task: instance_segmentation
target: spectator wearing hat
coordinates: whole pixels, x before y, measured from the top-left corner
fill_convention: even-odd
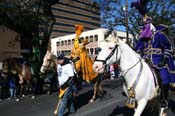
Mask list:
[[[57,58],[58,65],[57,66],[58,79],[59,83],[60,91],[64,91],[64,94],[63,95],[59,95],[59,96],[61,99],[60,107],[59,108],[58,112],[58,116],[63,116],[65,111],[66,107],[68,107],[70,113],[74,113],[75,111],[74,103],[73,100],[73,96],[74,88],[73,83],[74,71],[73,67],[68,58],[65,57],[64,54],[60,54]],[[60,94],[62,94],[61,92]]]

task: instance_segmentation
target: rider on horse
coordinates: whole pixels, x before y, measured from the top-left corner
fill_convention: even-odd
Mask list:
[[[149,64],[156,70],[160,79],[161,95],[161,100],[164,101],[160,104],[166,107],[168,106],[167,101],[168,93],[170,86],[173,93],[174,91],[175,93],[175,66],[174,66],[172,54],[173,54],[172,45],[170,41],[166,35],[162,32],[168,28],[168,26],[162,25],[154,26],[152,23],[152,18],[147,16],[145,11],[144,17],[143,20],[144,26],[140,34],[139,40],[136,45],[135,48],[136,51],[141,54],[142,58],[143,58],[150,63]],[[139,11],[138,6],[137,7],[135,6]]]
[[[89,43],[87,39],[80,39],[80,35],[83,31],[83,29],[84,29],[82,25],[75,25],[76,29],[76,37],[74,39],[74,44],[73,48],[71,52],[71,58],[74,63],[74,66],[78,75],[82,77],[83,80],[89,83],[93,83],[94,85],[94,93],[92,99],[89,101],[92,102],[95,100],[97,95],[96,96],[97,92],[99,96],[102,96],[103,94],[103,92],[101,84],[101,79],[102,75],[95,72],[93,69],[92,64],[93,66],[93,61],[89,55],[87,49],[86,50],[86,45]]]
[[[141,53],[142,57],[147,60],[149,60],[151,64],[157,71],[160,78],[161,84],[162,93],[161,96],[163,100],[167,100],[169,88],[171,84],[172,90],[173,91],[174,91],[175,85],[175,67],[173,63],[172,53],[172,45],[168,38],[167,37],[162,31],[166,29],[167,27],[168,26],[161,25],[154,27],[152,23],[151,22],[151,18],[149,17],[147,17],[145,21],[144,19],[145,25],[142,31],[141,30],[140,38],[135,48],[136,51]]]
[[[83,71],[81,72],[83,75],[83,80],[87,81],[88,82],[92,81],[95,77],[96,79],[97,73],[94,72],[92,68],[91,64],[93,64],[93,62],[91,58],[90,58],[88,53],[86,49],[86,45],[89,43],[87,39],[81,40],[79,38],[80,34],[82,33],[84,28],[83,27],[82,25],[75,25],[76,29],[76,37],[74,39],[74,46],[71,52],[71,58],[75,65],[76,71],[78,72]]]

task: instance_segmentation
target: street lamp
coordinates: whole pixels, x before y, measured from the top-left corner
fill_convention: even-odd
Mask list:
[[[130,44],[129,36],[128,29],[129,31],[128,27],[129,29],[128,24],[128,0],[125,0],[125,7],[124,5],[122,10],[124,11],[125,21],[126,25],[125,23],[126,29],[126,42],[129,46]]]

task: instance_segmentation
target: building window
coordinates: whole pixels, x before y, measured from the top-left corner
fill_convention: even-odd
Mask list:
[[[84,38],[89,41],[89,37],[87,36]]]
[[[93,42],[93,36],[90,36],[90,42]]]
[[[82,43],[84,39],[84,37],[81,37],[80,40]]]
[[[60,46],[60,42],[57,42],[57,46]]]
[[[68,40],[68,45],[71,45],[71,40]]]
[[[74,44],[74,39],[72,39],[72,44]]]
[[[64,46],[64,41],[61,41],[61,46]]]
[[[67,45],[67,40],[65,40],[65,45]]]
[[[92,48],[90,48],[90,54],[93,55],[94,49]]]
[[[95,48],[95,55],[98,55],[99,51],[100,53],[100,48]]]
[[[59,56],[62,52],[61,51],[57,51],[57,56]]]
[[[98,35],[95,35],[94,37],[95,41],[98,41]]]
[[[68,50],[68,55],[71,55],[71,50]]]

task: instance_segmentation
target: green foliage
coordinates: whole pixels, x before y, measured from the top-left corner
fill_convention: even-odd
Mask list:
[[[153,20],[153,24],[155,25],[162,24],[169,26],[170,26],[167,32],[168,37],[175,41],[174,35],[173,35],[175,32],[175,1],[173,0],[167,0],[169,1],[163,0],[153,0],[151,1],[150,1],[147,7],[148,9],[148,16],[151,16]],[[124,26],[126,25],[125,16],[125,12],[123,9],[123,8],[125,5],[124,0],[102,0],[104,1],[99,3],[101,3],[102,13],[102,27],[109,28],[115,28],[118,26]],[[134,38],[136,38],[136,36],[140,31],[142,27],[142,19],[143,17],[138,13],[137,9],[133,8],[131,10],[130,5],[129,3],[128,6],[128,17],[129,33],[133,34]]]
[[[33,47],[38,50],[34,50],[33,57],[34,59],[38,56],[44,56],[45,53],[47,49],[48,42],[50,38],[51,30],[54,22],[54,18],[50,8],[51,6],[52,5],[58,1],[59,0],[2,0],[0,2],[0,25],[4,26],[13,30],[19,33],[20,34],[22,39],[32,39],[32,47]],[[39,44],[39,39],[42,40],[41,47]],[[42,54],[38,51],[43,51]],[[36,63],[40,65],[38,61]],[[41,58],[40,60],[42,61],[42,57]],[[42,35],[42,37],[39,36]],[[32,61],[36,62],[35,61],[35,60]]]
[[[35,0],[26,2],[26,0],[5,0],[0,2],[0,13],[2,17],[0,19],[0,25],[2,25],[12,29],[19,33],[29,33],[33,32],[33,30],[38,28],[38,18],[39,20],[38,12],[35,10],[36,8],[37,1]]]

